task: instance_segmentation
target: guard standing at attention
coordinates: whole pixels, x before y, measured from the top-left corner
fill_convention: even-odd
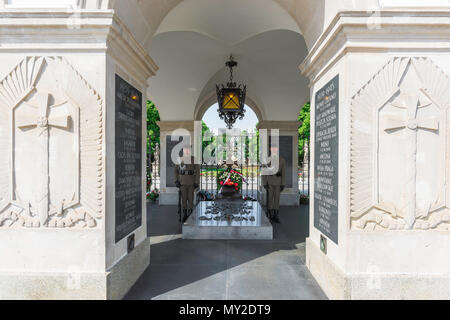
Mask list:
[[[271,146],[271,161],[265,166],[268,171],[264,172],[269,174],[262,174],[262,184],[266,191],[268,195],[267,205],[268,211],[268,217],[271,222],[280,223],[279,217],[280,197],[281,192],[285,189],[286,173],[286,166],[285,159],[279,156],[279,151],[278,147]]]
[[[191,156],[191,149],[190,147],[185,147],[187,148],[183,148],[183,153],[184,157],[190,157],[191,160],[187,163],[182,162],[175,167],[175,183],[176,187],[180,189],[181,199],[182,219],[180,213],[180,219],[184,224],[192,212],[194,207],[194,198],[195,190],[199,188],[200,182],[200,166],[194,163],[194,157]]]

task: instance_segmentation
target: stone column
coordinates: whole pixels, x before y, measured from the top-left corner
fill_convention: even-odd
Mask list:
[[[311,79],[311,173],[310,232],[306,247],[307,265],[330,299],[447,299],[450,295],[450,180],[449,123],[450,102],[450,24],[447,11],[422,11],[403,9],[400,11],[386,11],[374,13],[348,12],[339,14],[311,51],[300,69]]]
[[[281,193],[280,202],[283,206],[299,206],[298,168],[298,129],[301,124],[297,121],[261,121],[258,125],[258,130],[266,129],[269,137],[272,130],[276,129],[279,130],[279,135],[280,154],[286,161],[286,189]],[[264,205],[267,199],[265,190],[261,185],[260,190],[261,200]]]
[[[175,185],[174,173],[175,163],[172,161],[171,156],[173,148],[181,142],[181,138],[175,141],[172,141],[172,135],[175,131],[179,131],[180,135],[191,145],[193,145],[194,129],[194,121],[160,121],[158,124],[160,128],[161,155],[160,162],[160,170],[161,187],[159,201],[159,205],[178,205],[178,189]]]
[[[89,10],[79,10],[75,20],[71,10],[26,10],[0,9],[0,17],[7,15],[7,19],[0,19],[0,132],[0,265],[0,299],[121,299],[149,264],[150,245],[147,237],[145,193],[146,121],[145,96],[147,80],[158,68],[109,9],[89,6]],[[123,213],[131,213],[132,220],[126,220]],[[129,179],[117,176],[125,171]],[[120,172],[115,169],[121,162]],[[59,14],[56,24],[55,11]]]

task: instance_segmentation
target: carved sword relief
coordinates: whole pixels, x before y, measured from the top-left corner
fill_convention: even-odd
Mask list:
[[[39,96],[40,105],[36,107],[30,105],[29,107],[38,109],[38,114],[34,115],[29,115],[17,120],[17,126],[22,129],[29,128],[36,128],[36,133],[39,138],[39,142],[41,150],[39,157],[39,172],[36,172],[40,186],[39,187],[36,201],[40,219],[40,224],[44,226],[47,221],[49,216],[49,144],[49,132],[50,127],[65,129],[68,128],[70,116],[68,115],[57,117],[51,117],[50,112],[53,107],[57,107],[68,103],[66,101],[58,105],[49,105],[49,94],[38,94]]]
[[[450,78],[427,58],[405,58],[393,58],[353,97],[351,112],[352,123],[351,138],[351,228],[369,230],[403,230],[412,229],[427,230],[431,229],[450,230],[450,181],[450,114]]]
[[[416,176],[417,170],[416,166],[417,158],[417,142],[418,130],[423,129],[437,132],[439,128],[439,119],[436,117],[419,119],[417,115],[417,109],[429,107],[432,103],[427,99],[422,103],[417,94],[413,94],[401,93],[390,105],[400,109],[404,109],[408,112],[406,117],[389,117],[386,121],[385,132],[391,132],[394,130],[407,130],[406,137],[407,150],[406,163],[407,180],[405,182],[405,189],[406,205],[403,209],[405,213],[404,219],[409,229],[412,229],[416,219]]]
[[[98,225],[97,221],[103,218],[104,208],[103,103],[103,99],[67,61],[60,57],[27,57],[14,68],[0,83],[0,171],[7,178],[0,181],[0,228],[36,228],[40,227],[65,228],[92,228]]]

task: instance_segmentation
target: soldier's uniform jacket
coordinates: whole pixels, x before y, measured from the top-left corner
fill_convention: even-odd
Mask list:
[[[175,181],[179,181],[182,186],[185,185],[189,185],[200,184],[200,165],[196,164],[194,164],[194,158],[191,159],[191,164],[184,164],[183,162],[175,167]]]
[[[274,172],[270,175],[262,175],[262,184],[263,186],[267,185],[278,186],[285,186],[286,180],[286,165],[285,160],[281,157],[278,158],[279,163],[278,170],[277,172]],[[267,166],[269,169],[271,166],[270,162]]]

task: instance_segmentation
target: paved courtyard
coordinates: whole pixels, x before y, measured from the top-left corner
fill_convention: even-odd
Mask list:
[[[296,208],[283,207],[280,211],[281,225],[274,225],[274,241],[234,241],[185,240],[181,239],[181,229],[178,222],[177,207],[168,206],[148,205],[148,228],[151,239],[151,262],[149,267],[124,299],[150,299],[165,300],[169,299],[230,300],[251,299],[249,300],[284,299],[302,300],[307,299],[327,299],[305,265],[305,248],[304,243],[308,233],[309,219],[307,206]]]

